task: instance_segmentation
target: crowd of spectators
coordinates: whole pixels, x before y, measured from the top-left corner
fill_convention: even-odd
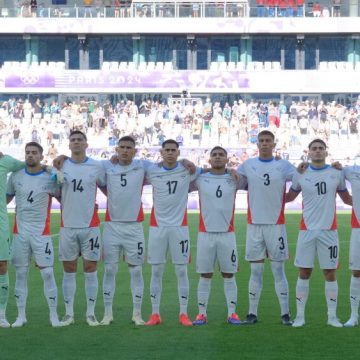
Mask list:
[[[360,97],[352,106],[346,107],[337,102],[325,103],[321,100],[318,104],[312,101],[292,102],[288,107],[282,102],[269,101],[265,102],[236,100],[231,104],[197,98],[169,98],[167,102],[145,99],[138,105],[131,100],[121,100],[112,104],[109,99],[100,104],[93,98],[83,98],[77,103],[68,101],[60,104],[56,101],[48,103],[38,99],[32,103],[27,99],[13,98],[0,103],[0,149],[4,152],[15,152],[28,141],[37,141],[44,146],[48,162],[60,153],[68,153],[68,135],[72,129],[79,129],[87,133],[89,141],[89,155],[98,158],[105,158],[109,157],[121,136],[130,134],[135,138],[138,145],[140,157],[153,158],[157,153],[157,148],[165,139],[174,138],[179,142],[182,148],[182,155],[189,157],[198,164],[206,164],[208,148],[219,144],[230,150],[231,165],[235,166],[247,158],[256,154],[256,141],[258,132],[266,127],[275,133],[277,141],[277,154],[294,162],[300,161],[307,154],[303,152],[311,139],[317,137],[324,139],[328,143],[331,159],[353,159],[359,152]]]

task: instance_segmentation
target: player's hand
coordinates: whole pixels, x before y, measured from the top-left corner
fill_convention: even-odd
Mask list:
[[[114,154],[114,155],[111,156],[110,161],[111,163],[115,165],[119,164],[119,160],[118,156]]]
[[[236,183],[240,182],[241,176],[235,169],[230,168],[228,169],[227,170],[227,171],[231,176]]]
[[[60,155],[53,160],[53,165],[57,170],[61,170],[66,159],[67,161],[68,157],[69,156],[64,155]]]
[[[274,159],[277,161],[282,159],[281,155],[277,155],[279,154],[275,155]]]
[[[190,174],[194,174],[196,171],[196,167],[194,163],[186,159],[182,159],[181,161],[180,159],[180,164],[181,162],[183,166],[188,170]]]
[[[338,161],[334,161],[336,162],[331,163],[331,165],[334,169],[338,170],[342,170],[343,168],[342,164]]]
[[[308,162],[302,162],[298,165],[297,169],[298,173],[303,174],[306,170],[308,168],[309,164]]]

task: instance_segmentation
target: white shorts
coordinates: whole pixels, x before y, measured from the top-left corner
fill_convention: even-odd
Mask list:
[[[295,266],[302,268],[313,268],[316,254],[318,255],[319,264],[321,269],[335,269],[338,267],[339,251],[339,245],[338,234],[336,230],[300,230],[297,243],[295,262],[294,261]]]
[[[103,258],[105,263],[108,264],[118,263],[120,256],[123,254],[127,263],[131,265],[143,265],[145,254],[145,243],[142,223],[138,222],[107,222],[104,224],[103,237]]]
[[[92,261],[99,261],[101,253],[101,242],[100,231],[99,227],[93,227],[89,228],[60,228],[59,255],[59,261],[74,261],[80,256],[87,260]]]
[[[352,270],[360,270],[360,229],[358,228],[353,228],[351,232],[350,244],[349,253],[349,268]]]
[[[162,227],[151,227],[149,229],[148,258],[148,262],[151,264],[159,264],[166,263],[168,248],[170,253],[173,264],[185,264],[189,263],[190,255],[190,241],[188,227],[186,226]]]
[[[213,273],[215,266],[217,260],[221,273],[236,273],[238,269],[238,259],[235,233],[231,232],[227,233],[208,233],[200,232],[198,235],[197,248],[196,269],[197,273],[203,274],[208,273]]]
[[[261,225],[247,224],[246,247],[246,254],[245,259],[248,261],[256,261],[263,260],[268,257],[270,260],[277,261],[283,261],[288,259],[288,246],[286,229],[284,224],[265,225]]]
[[[13,234],[12,251],[12,257],[11,261],[13,265],[17,267],[22,266],[29,266],[32,255],[33,256],[37,265],[40,267],[52,267],[54,263],[54,254],[52,241],[51,236],[35,235]]]

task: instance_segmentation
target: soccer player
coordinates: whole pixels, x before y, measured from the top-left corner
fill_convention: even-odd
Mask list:
[[[118,270],[119,257],[123,251],[129,269],[131,289],[133,301],[133,312],[132,321],[137,325],[144,325],[141,312],[144,284],[142,272],[142,265],[144,261],[145,249],[144,236],[142,222],[144,217],[141,199],[146,168],[152,163],[134,159],[136,151],[134,138],[126,135],[120,139],[116,150],[118,163],[114,164],[110,161],[102,162],[106,172],[106,192],[108,201],[103,234],[103,256],[105,264],[105,269],[103,281],[103,293],[105,312],[101,325],[109,325],[113,320],[112,304],[115,291],[115,277]]]
[[[66,312],[61,324],[65,326],[74,323],[74,300],[76,289],[76,281],[77,261],[80,254],[83,258],[83,265],[85,280],[85,290],[87,303],[86,320],[89,326],[99,325],[94,313],[98,289],[97,266],[101,254],[100,221],[97,212],[96,196],[97,188],[105,186],[105,172],[100,162],[94,160],[86,156],[87,141],[86,134],[76,129],[69,135],[69,146],[72,156],[65,161],[62,168],[64,178],[61,187],[61,222],[59,252],[59,258],[63,263],[64,273],[62,286]]]
[[[246,320],[246,324],[254,324],[258,321],[257,314],[259,301],[262,289],[264,264],[265,257],[270,258],[272,271],[275,282],[275,288],[281,310],[281,324],[286,325],[292,325],[289,312],[289,292],[288,283],[285,272],[285,262],[288,258],[288,246],[284,213],[286,182],[292,179],[295,169],[288,161],[274,159],[273,152],[276,144],[274,134],[266,129],[258,134],[258,144],[259,156],[247,160],[236,170],[247,179],[248,193],[248,201],[246,247],[246,260],[250,262],[251,272],[249,283],[249,310]]]
[[[9,328],[10,324],[6,318],[6,309],[8,300],[9,288],[9,278],[7,268],[7,263],[10,258],[10,249],[9,226],[6,204],[6,190],[7,174],[24,168],[25,164],[22,162],[15,159],[10,156],[5,155],[0,157],[0,328]]]
[[[200,214],[199,229],[197,245],[197,254],[196,267],[197,271],[200,275],[197,292],[199,313],[192,325],[205,325],[207,322],[207,306],[210,293],[211,281],[214,271],[215,263],[218,262],[222,276],[224,280],[224,289],[228,311],[228,315],[227,319],[228,323],[235,325],[240,325],[241,321],[236,313],[237,293],[237,287],[234,275],[237,271],[238,267],[238,259],[236,243],[236,239],[234,231],[234,213],[236,193],[240,186],[227,171],[226,168],[228,161],[227,151],[223,148],[219,146],[215,146],[210,152],[210,158],[209,162],[211,167],[209,172],[201,174],[195,181],[194,188],[198,190],[200,202]]]
[[[354,327],[358,325],[358,317],[360,294],[360,180],[360,168],[358,164],[351,166],[344,167],[345,178],[351,183],[352,201],[352,208],[351,225],[352,229],[351,233],[349,255],[349,263],[352,274],[350,285],[350,295],[351,315],[349,320],[343,325],[346,327]]]
[[[26,168],[12,173],[8,181],[7,198],[8,204],[15,196],[16,202],[16,211],[12,249],[12,263],[16,268],[15,296],[18,310],[18,317],[11,327],[22,327],[27,323],[26,314],[26,303],[28,291],[27,280],[31,256],[33,255],[44,282],[44,292],[50,311],[50,322],[53,327],[60,327],[57,312],[57,288],[53,271],[54,254],[50,230],[51,197],[57,194],[59,189],[49,173],[44,170],[40,162],[43,158],[43,148],[37,142],[28,142],[25,147],[25,158]]]
[[[338,288],[336,277],[336,271],[338,264],[339,244],[336,221],[336,194],[338,193],[344,202],[351,203],[350,196],[346,188],[343,173],[326,164],[327,150],[325,142],[320,139],[314,139],[308,146],[311,164],[303,174],[295,173],[290,190],[286,197],[286,201],[292,201],[302,190],[303,202],[303,212],[296,250],[295,265],[300,269],[296,287],[296,293],[297,315],[292,327],[301,327],[305,325],[305,307],[309,292],[309,281],[314,265],[314,261],[316,254],[325,278],[325,293],[328,310],[328,325],[335,327],[343,327],[342,323],[338,319],[336,315]]]
[[[190,175],[187,169],[180,163],[177,160],[180,154],[178,143],[175,140],[169,139],[164,142],[160,151],[163,161],[162,168],[155,164],[147,170],[146,177],[149,182],[153,187],[153,200],[154,202],[150,222],[148,252],[148,261],[152,266],[152,270],[150,288],[150,292],[152,307],[152,314],[146,325],[157,325],[161,323],[160,310],[160,303],[162,288],[162,281],[166,259],[167,252],[169,251],[174,265],[178,283],[178,292],[180,308],[179,322],[185,326],[192,326],[192,323],[188,316],[187,311],[189,291],[189,283],[187,271],[187,265],[189,261],[190,251],[190,241],[187,223],[187,204],[189,185],[197,176],[199,171],[192,175]]]

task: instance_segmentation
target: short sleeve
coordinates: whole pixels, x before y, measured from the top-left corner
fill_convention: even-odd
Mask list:
[[[300,192],[301,190],[301,186],[299,182],[300,178],[300,174],[297,172],[295,172],[293,177],[292,180],[291,190],[295,191],[296,192]]]
[[[14,187],[13,182],[14,175],[12,173],[9,178],[7,183],[7,187],[6,194],[10,196],[11,196],[15,195],[15,191]]]
[[[10,156],[6,155],[0,159],[0,167],[1,167],[5,169],[7,173],[10,172],[15,172],[24,168],[25,167],[25,163],[14,158]]]

